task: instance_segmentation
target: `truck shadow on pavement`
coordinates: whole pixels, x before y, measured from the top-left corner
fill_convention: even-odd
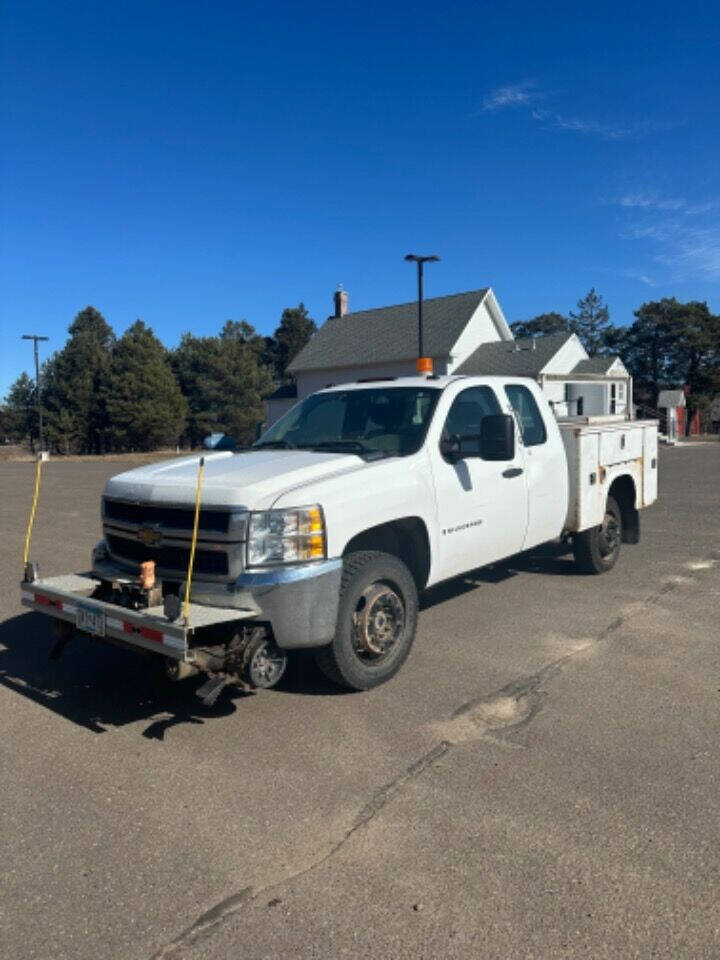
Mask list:
[[[143,720],[150,722],[141,734],[148,739],[163,740],[168,729],[184,724],[201,724],[236,713],[238,701],[251,699],[256,695],[231,684],[225,689],[214,706],[206,707],[194,694],[202,682],[201,676],[173,683],[164,674],[160,658],[120,648],[79,635],[71,640],[59,660],[49,659],[55,640],[51,625],[43,615],[27,612],[0,623],[0,685],[76,724],[97,734]],[[291,660],[277,692],[324,695],[345,693],[318,674],[308,657],[296,657]]]
[[[72,639],[59,660],[48,659],[54,643],[53,631],[43,615],[27,612],[0,623],[0,685],[95,733],[103,733],[112,728],[143,720],[152,721],[142,734],[147,738],[162,740],[168,728],[185,723],[201,724],[211,719],[236,712],[235,700],[245,696],[240,690],[228,689],[213,708],[206,708],[194,695],[197,678],[174,683],[165,678],[152,655],[138,654],[80,636]]]
[[[493,565],[476,569],[430,588],[421,597],[420,606],[421,610],[428,609],[473,591],[483,584],[500,584],[515,577],[519,574],[540,574],[548,576],[584,576],[578,571],[569,544],[553,542],[516,555]]]
[[[213,707],[207,707],[194,695],[203,678],[195,677],[174,683],[165,677],[159,658],[130,651],[82,636],[73,638],[59,660],[48,659],[54,644],[53,630],[43,615],[27,612],[0,623],[0,685],[96,734],[147,719],[149,723],[141,734],[148,739],[163,740],[168,729],[184,724],[201,724],[236,713],[237,702],[255,697],[235,686],[228,686]],[[421,609],[428,609],[472,591],[484,584],[500,584],[520,573],[538,573],[548,575],[578,575],[566,546],[551,544],[487,568],[482,568],[431,588],[421,599]],[[285,676],[271,693],[312,696],[350,695],[325,679],[316,668],[310,651],[298,651],[290,660]]]

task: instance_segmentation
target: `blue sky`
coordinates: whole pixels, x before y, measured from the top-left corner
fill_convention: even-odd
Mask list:
[[[510,322],[550,310],[567,311],[593,285],[604,295],[616,323],[628,323],[640,302],[665,296],[706,300],[720,310],[720,10],[716,3],[405,3],[163,2],[47,2],[4,0],[1,17],[0,136],[0,322],[2,326],[0,393],[30,363],[31,347],[18,339],[22,332],[47,332],[58,349],[74,314],[89,302],[101,310],[119,333],[140,316],[171,346],[183,331],[215,333],[227,318],[246,319],[264,333],[273,331],[283,307],[303,300],[318,321],[327,317],[336,284],[343,283],[355,310],[414,298],[415,277],[402,258],[407,251],[439,253],[443,261],[427,270],[428,297],[491,284]]]

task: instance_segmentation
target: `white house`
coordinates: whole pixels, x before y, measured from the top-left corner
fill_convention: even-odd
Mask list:
[[[557,417],[608,415],[626,415],[632,405],[632,379],[618,356],[590,358],[576,335],[565,332],[542,337],[517,340],[507,343],[489,343],[481,345],[455,372],[470,375],[499,375],[531,377],[537,381],[553,406]]]
[[[564,333],[535,339],[515,340],[491,287],[423,301],[423,354],[432,357],[435,374],[494,374],[535,378],[554,404],[557,416],[625,413],[631,405],[631,378],[618,357],[590,358],[575,334]],[[334,295],[335,311],[287,367],[295,382],[282,386],[266,400],[267,426],[273,423],[298,400],[325,386],[364,379],[415,375],[418,350],[417,301],[348,313],[348,293],[340,289]]]

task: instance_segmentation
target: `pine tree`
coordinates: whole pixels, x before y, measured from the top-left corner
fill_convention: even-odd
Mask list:
[[[571,311],[569,315],[569,326],[571,331],[577,335],[590,355],[594,356],[602,351],[605,345],[606,334],[610,327],[609,309],[604,303],[602,298],[592,287],[588,294],[577,302],[577,314]]]
[[[557,312],[550,312],[541,314],[527,321],[516,321],[510,325],[515,338],[523,338],[545,336],[568,331],[568,318]]]
[[[265,338],[259,337],[248,323],[227,321],[219,337],[197,338],[185,333],[173,357],[173,366],[189,406],[188,440],[195,446],[208,434],[217,431],[227,432],[240,444],[250,443],[255,437],[256,427],[264,418],[263,398],[272,388],[272,375],[263,362],[266,348]]]
[[[279,379],[285,378],[288,364],[292,361],[316,330],[315,321],[310,317],[304,304],[300,302],[297,307],[284,309],[281,318],[280,323],[274,334],[275,349],[274,358],[276,374]]]
[[[103,452],[107,423],[103,400],[105,383],[109,372],[110,354],[115,338],[111,328],[101,313],[89,305],[77,314],[69,329],[69,338],[64,347],[45,364],[42,381],[44,406],[47,411],[47,432],[52,445],[63,452],[74,451],[96,453]]]
[[[257,425],[264,420],[265,412],[262,400],[272,389],[272,379],[270,371],[262,364],[264,338],[257,335],[252,327],[246,323],[236,324],[228,322],[224,327],[219,338],[219,363],[216,374],[221,385],[223,399],[219,405],[221,412],[220,426],[239,443],[246,444],[255,440]]]
[[[3,406],[3,413],[4,429],[11,440],[19,443],[29,440],[32,450],[38,434],[38,423],[36,403],[36,392],[34,382],[27,373],[23,372],[11,386]]]
[[[221,400],[214,389],[210,389],[213,372],[216,368],[219,349],[218,337],[196,337],[189,333],[184,333],[180,343],[171,356],[171,364],[182,393],[188,405],[188,418],[184,438],[190,447],[197,447],[205,436],[215,431],[221,416],[218,404]]]
[[[108,433],[113,448],[124,450],[152,450],[167,445],[175,445],[185,429],[187,413],[187,404],[181,392],[170,365],[166,349],[145,324],[138,319],[113,346],[107,382],[103,392],[108,421]]]

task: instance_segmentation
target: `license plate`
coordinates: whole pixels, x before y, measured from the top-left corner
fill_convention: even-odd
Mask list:
[[[98,636],[105,636],[105,612],[103,608],[94,605],[84,604],[78,606],[76,612],[76,627],[80,630]]]

